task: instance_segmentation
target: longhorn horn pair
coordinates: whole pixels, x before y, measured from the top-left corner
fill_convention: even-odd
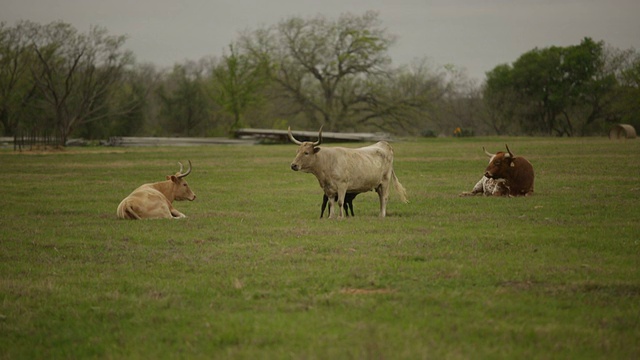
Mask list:
[[[483,145],[483,150],[487,156],[492,157],[496,154],[494,154],[490,153],[486,150],[484,146]],[[509,155],[509,156],[513,158],[514,156],[510,150],[507,144],[505,144],[505,146]]]
[[[290,126],[288,128],[288,136],[290,140],[291,141],[295,144],[298,145],[302,145],[302,142],[294,138],[293,134],[292,134]],[[312,142],[314,147],[320,145],[322,142],[322,130],[323,126],[321,126],[319,132],[318,136],[318,140],[316,142]]]
[[[179,173],[177,176],[177,178],[181,178],[185,177],[190,174],[192,170],[191,161],[189,160],[188,159],[189,167],[186,173],[183,173],[183,164],[180,162],[178,162],[178,163],[180,167]]]

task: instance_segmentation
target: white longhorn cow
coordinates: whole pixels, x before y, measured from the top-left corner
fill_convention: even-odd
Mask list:
[[[334,217],[334,213],[339,209],[339,217],[343,218],[343,207],[346,193],[360,193],[374,190],[378,193],[380,202],[380,217],[385,217],[389,193],[389,188],[392,182],[402,201],[407,203],[406,191],[396,176],[393,167],[393,149],[385,140],[372,145],[359,148],[329,147],[320,147],[322,140],[322,127],[320,128],[317,142],[302,142],[295,139],[289,126],[288,133],[289,139],[299,146],[296,156],[291,165],[292,170],[305,172],[314,174],[330,203],[329,217]]]

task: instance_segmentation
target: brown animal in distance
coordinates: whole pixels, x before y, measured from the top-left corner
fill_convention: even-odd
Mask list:
[[[174,208],[172,204],[174,200],[180,201],[185,200],[193,201],[196,197],[184,178],[192,172],[191,162],[189,160],[189,168],[186,173],[183,173],[183,165],[179,162],[180,170],[174,175],[168,175],[164,181],[153,183],[145,184],[134,190],[131,194],[121,201],[117,209],[117,217],[123,219],[146,219],[169,218],[184,218],[187,216]]]

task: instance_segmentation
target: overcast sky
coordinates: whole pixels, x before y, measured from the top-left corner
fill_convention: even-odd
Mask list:
[[[348,12],[359,16],[368,10],[377,11],[387,31],[397,37],[397,43],[389,50],[395,66],[404,65],[416,59],[428,58],[434,66],[452,64],[465,69],[471,78],[483,80],[485,72],[500,64],[513,62],[523,53],[537,47],[578,45],[585,36],[622,49],[634,48],[640,51],[640,0],[372,0],[82,0],[0,0],[0,20],[11,26],[18,20],[29,20],[44,24],[59,20],[69,23],[83,33],[93,25],[104,26],[111,35],[128,35],[126,47],[134,52],[138,62],[151,62],[163,67],[189,60],[198,60],[206,56],[219,56],[230,43],[237,39],[239,32],[272,25],[291,16],[311,17],[322,14],[332,19]]]

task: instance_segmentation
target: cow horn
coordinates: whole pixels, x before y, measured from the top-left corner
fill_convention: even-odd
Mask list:
[[[313,144],[314,147],[320,145],[322,142],[322,130],[323,126],[321,126],[319,131],[318,140],[315,142]]]
[[[496,154],[494,154],[490,153],[486,150],[484,146],[483,145],[483,150],[487,156],[492,157]]]
[[[186,173],[182,173],[183,170],[183,166],[181,162],[178,162],[180,166],[180,168],[179,175],[176,177],[181,178],[185,177],[190,174],[192,170],[191,161],[189,160],[188,159],[189,167]]]
[[[514,156],[510,150],[507,144],[505,144],[505,146],[510,157],[514,158]]]
[[[300,145],[303,143],[293,137],[290,126],[289,125],[288,132],[288,136],[291,142],[295,143],[296,145]]]

